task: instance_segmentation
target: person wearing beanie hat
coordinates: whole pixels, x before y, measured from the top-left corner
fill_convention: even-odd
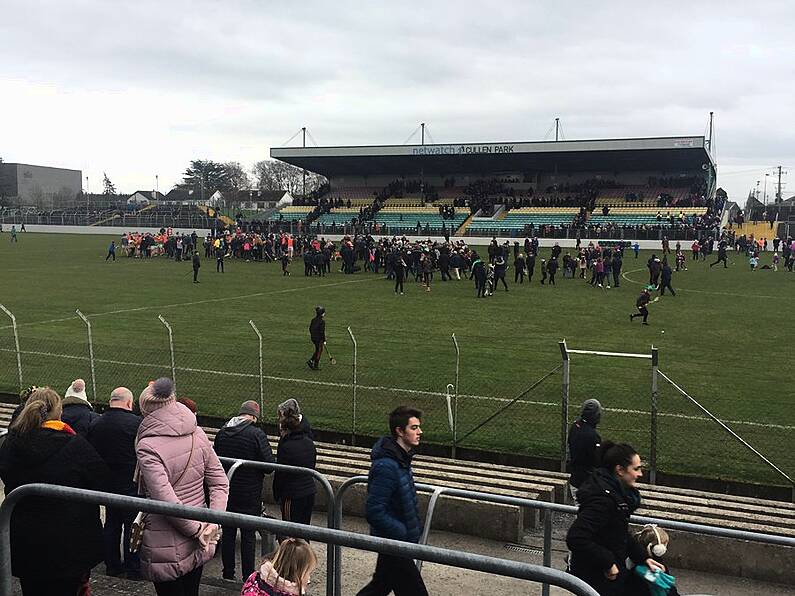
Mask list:
[[[277,409],[280,436],[277,451],[276,461],[280,464],[315,469],[317,456],[309,421],[302,415],[298,401],[292,398],[280,404]],[[314,479],[308,475],[291,474],[277,471],[274,475],[273,484],[274,499],[279,504],[283,520],[299,523],[310,524],[315,501],[316,487]]]
[[[174,382],[167,378],[161,378],[149,384],[141,393],[139,403],[144,416],[139,428],[135,445],[137,461],[136,477],[141,492],[152,499],[198,507],[209,507],[214,510],[226,511],[229,485],[225,472],[202,428],[197,425],[196,416],[185,406],[176,402]],[[152,514],[148,514],[142,544],[139,552],[142,576],[152,581],[158,594],[178,594],[198,596],[203,565],[213,558],[220,530],[216,524]]]
[[[99,418],[98,413],[94,412],[85,392],[86,387],[84,379],[75,379],[65,392],[63,399],[63,406],[62,421],[67,423],[77,434],[85,437],[88,433],[90,425]]]
[[[600,421],[603,409],[599,401],[595,399],[587,399],[583,403],[580,417],[570,426],[568,437],[568,457],[569,469],[571,474],[569,482],[571,497],[576,500],[577,488],[591,475],[597,464],[597,453],[601,440],[596,428]]]
[[[139,396],[139,406],[143,415],[145,416],[163,407],[176,402],[176,398],[174,384],[170,378],[163,377],[149,383]]]
[[[274,463],[275,461],[267,435],[256,423],[260,416],[260,406],[256,401],[246,400],[241,405],[236,416],[232,418],[219,430],[214,442],[214,449],[218,456],[231,458]],[[265,471],[248,467],[241,467],[235,473],[231,481],[227,511],[259,516],[262,511],[262,488]],[[221,550],[223,567],[222,572],[224,579],[240,579],[241,576],[236,574],[235,549],[238,528],[230,526],[223,526]],[[240,545],[242,578],[247,578],[255,571],[256,539],[255,530],[240,529],[241,538]],[[228,471],[229,465],[223,464]]]

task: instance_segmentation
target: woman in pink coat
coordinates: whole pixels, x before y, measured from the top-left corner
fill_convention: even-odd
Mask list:
[[[217,510],[226,510],[228,491],[227,477],[204,432],[197,424],[195,415],[183,405],[176,402],[173,381],[163,377],[148,386],[141,394],[139,404],[144,418],[138,430],[136,449],[138,464],[137,475],[141,492],[152,499],[206,508],[205,485],[209,496],[209,508]],[[150,514],[146,516],[144,536],[140,552],[142,575],[153,582],[157,595],[197,596],[203,567],[213,556],[219,533],[218,525],[189,520]]]

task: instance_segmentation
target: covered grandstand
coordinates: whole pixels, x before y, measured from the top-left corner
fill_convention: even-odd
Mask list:
[[[716,204],[715,165],[704,136],[650,138],[465,144],[272,148],[271,157],[325,176],[329,182],[323,193],[302,199],[271,216],[280,223],[309,225],[323,233],[362,231],[390,234],[427,234],[524,236],[567,238],[575,235],[614,238],[692,238],[720,223],[720,204]]]

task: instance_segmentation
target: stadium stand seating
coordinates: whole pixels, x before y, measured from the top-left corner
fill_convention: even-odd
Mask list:
[[[375,215],[374,220],[383,226],[387,226],[389,233],[401,233],[416,232],[418,222],[423,232],[428,227],[431,233],[438,234],[445,228],[452,235],[467,218],[469,214],[460,209],[453,217],[443,218],[436,207],[394,207],[391,198],[384,207]]]

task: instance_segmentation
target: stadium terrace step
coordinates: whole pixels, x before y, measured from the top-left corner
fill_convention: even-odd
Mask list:
[[[461,237],[464,236],[474,217],[474,214],[470,214],[464,222],[459,226],[458,230],[453,234],[457,237]]]

